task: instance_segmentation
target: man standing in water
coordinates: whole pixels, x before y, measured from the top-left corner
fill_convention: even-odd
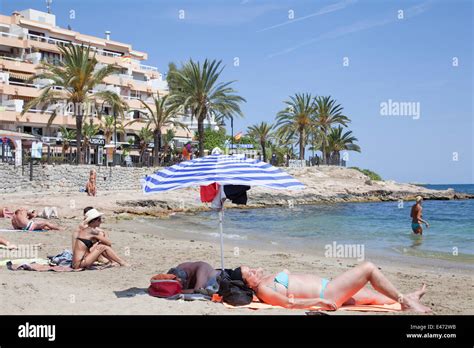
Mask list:
[[[415,234],[420,234],[421,236],[423,231],[421,223],[422,224],[423,222],[426,226],[426,228],[430,228],[428,222],[422,219],[422,205],[423,199],[420,195],[416,197],[416,202],[412,207],[411,211],[412,225],[412,229]]]

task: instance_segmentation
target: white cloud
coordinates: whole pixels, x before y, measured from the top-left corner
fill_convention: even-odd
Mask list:
[[[329,32],[324,33],[314,38],[301,42],[298,44],[278,52],[272,53],[266,57],[271,58],[289,53],[298,49],[323,40],[337,38],[349,34],[389,24],[398,21],[396,14],[393,15],[393,16],[378,20],[371,20],[359,21],[347,26],[341,27]],[[426,2],[413,6],[404,10],[404,15],[405,19],[411,18],[426,12],[429,8],[429,6],[432,1],[426,1]]]
[[[282,9],[282,5],[277,3],[273,3],[253,5],[244,0],[240,4],[230,5],[214,4],[209,4],[206,6],[185,6],[168,11],[164,14],[158,16],[159,18],[174,19],[182,21],[185,23],[215,26],[227,26],[238,25],[250,22],[263,15],[269,12]],[[185,19],[178,19],[179,11],[183,10],[185,14]]]
[[[324,7],[318,11],[305,16],[293,19],[271,26],[259,30],[256,32],[262,32],[274,29],[280,27],[299,22],[305,20],[309,18],[315,17],[326,14],[344,9],[348,6],[356,3],[358,0],[345,0],[340,2]]]

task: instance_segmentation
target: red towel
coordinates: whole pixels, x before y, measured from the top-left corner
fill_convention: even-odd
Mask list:
[[[204,202],[212,202],[214,198],[217,194],[219,189],[219,184],[215,183],[214,183],[207,186],[200,186],[200,191],[201,201]]]

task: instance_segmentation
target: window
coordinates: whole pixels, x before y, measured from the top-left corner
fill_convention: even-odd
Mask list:
[[[51,52],[44,51],[40,51],[42,58],[42,60],[54,65],[58,65],[61,60],[61,58],[60,54]]]
[[[140,91],[132,90],[130,92],[130,96],[131,98],[140,99],[141,97],[141,93]]]

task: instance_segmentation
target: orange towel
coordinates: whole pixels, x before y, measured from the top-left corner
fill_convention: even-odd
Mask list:
[[[171,274],[157,274],[151,278],[151,281],[156,280],[175,280],[178,278],[175,275]]]
[[[401,305],[398,303],[387,305],[353,305],[343,306],[337,310],[348,311],[353,311],[376,312],[396,312],[401,310]],[[248,305],[242,306],[233,306],[228,304],[224,302],[224,306],[231,309],[240,308],[247,308],[255,310],[262,309],[283,308],[285,307],[271,305],[257,301],[254,301]],[[315,311],[326,310],[321,307],[317,306],[309,307],[308,310]]]

